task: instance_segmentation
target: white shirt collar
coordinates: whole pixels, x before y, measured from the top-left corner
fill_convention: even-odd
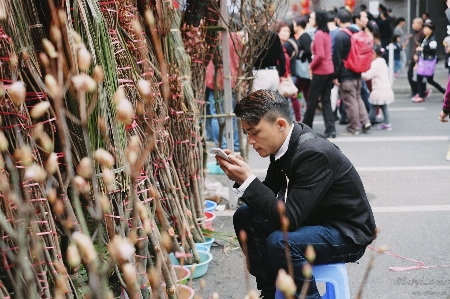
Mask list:
[[[278,151],[275,155],[275,160],[277,160],[279,159],[287,152],[290,140],[291,135],[294,127],[294,125],[292,122],[290,130],[284,142]]]

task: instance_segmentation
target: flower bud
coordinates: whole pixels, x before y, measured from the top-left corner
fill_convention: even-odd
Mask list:
[[[78,266],[80,264],[81,260],[81,258],[78,250],[76,244],[71,242],[67,248],[67,250],[66,255],[69,266],[74,267]]]
[[[8,91],[10,98],[15,105],[18,106],[22,105],[24,103],[26,95],[26,89],[25,84],[21,81],[16,81],[10,86]]]
[[[8,141],[3,131],[0,131],[0,151],[3,152],[7,151],[9,146]]]
[[[84,157],[79,163],[77,167],[77,174],[84,178],[85,179],[90,179],[93,173],[93,165],[91,159],[88,157]]]
[[[62,38],[61,30],[56,26],[54,24],[50,29],[50,33],[51,39],[55,42],[60,41]]]
[[[118,103],[116,107],[117,118],[119,122],[126,125],[130,124],[132,122],[134,114],[133,106],[132,105],[126,98],[122,98]]]
[[[128,149],[134,151],[138,151],[140,150],[140,146],[141,142],[140,137],[138,135],[134,135],[130,137],[128,144]]]
[[[31,117],[36,120],[43,116],[48,110],[51,105],[49,101],[43,101],[37,104],[31,109],[30,114]]]
[[[42,40],[44,49],[47,54],[50,58],[55,58],[57,57],[57,53],[55,48],[52,42],[49,40],[45,38]]]
[[[16,68],[18,65],[18,58],[16,54],[14,53],[13,52],[10,56],[10,64],[12,68]],[[26,49],[25,51],[22,51],[27,53]]]
[[[86,180],[80,176],[76,176],[73,178],[73,182],[75,186],[79,193],[84,194],[85,194],[89,193],[90,189],[90,187]]]
[[[3,83],[0,82],[0,99],[3,99],[4,98],[6,93]],[[1,124],[1,119],[0,121],[0,126]]]
[[[53,188],[48,191],[47,192],[47,200],[51,203],[49,204],[54,204],[56,202],[57,198],[57,194],[56,189]]]
[[[313,263],[315,261],[316,255],[315,251],[312,245],[308,244],[305,251],[305,256],[308,261],[308,262]]]
[[[14,153],[15,158],[19,161],[21,165],[26,166],[30,165],[32,163],[33,159],[32,152],[31,148],[27,145],[22,145],[22,146],[16,149]]]
[[[115,161],[114,157],[107,151],[105,149],[99,148],[94,153],[94,159],[98,161],[98,163],[102,166],[111,168],[114,165]]]
[[[283,269],[278,270],[277,286],[280,291],[282,291],[286,298],[291,298],[289,297],[294,296],[296,291],[297,291],[297,287],[295,284],[294,280],[289,274],[285,273],[287,272]]]
[[[77,60],[79,71],[85,72],[90,68],[92,60],[92,56],[90,52],[84,47],[83,47],[78,50]]]
[[[111,241],[108,245],[108,251],[111,255],[113,257],[121,264],[127,262],[132,259],[135,253],[135,248],[133,244],[126,238],[116,235]]]
[[[115,176],[111,169],[107,168],[104,168],[103,171],[102,176],[103,180],[106,185],[110,185],[114,184],[115,180]]]
[[[49,93],[50,98],[54,98],[60,95],[60,90],[57,82],[54,76],[50,74],[46,74],[48,75],[45,75],[44,80],[45,84],[48,89]]]
[[[75,89],[79,91],[84,91],[91,92],[95,91],[97,84],[96,86],[96,81],[89,76],[85,74],[79,74],[81,75],[73,76],[72,78],[72,82]]]
[[[50,63],[49,59],[46,53],[44,52],[40,52],[39,55],[40,60],[41,64],[45,67],[47,67],[51,64]]]
[[[67,17],[65,11],[61,9],[59,9],[58,12],[58,16],[60,24],[66,24],[67,21]]]
[[[45,179],[47,175],[46,171],[43,168],[36,164],[33,164],[25,169],[25,180],[32,180],[40,182],[45,180]]]
[[[137,88],[141,96],[145,99],[149,98],[152,94],[151,83],[147,80],[143,79],[139,79],[136,85],[137,85]]]
[[[91,263],[95,263],[98,261],[98,257],[97,253],[89,236],[77,231],[76,231],[72,233],[72,238],[77,247],[81,257],[82,261],[86,264]]]
[[[113,99],[115,104],[118,105],[119,101],[124,98],[126,98],[125,91],[123,87],[119,87],[116,91],[114,95],[114,97]]]
[[[304,263],[303,265],[302,272],[303,276],[307,279],[310,279],[312,275],[312,268],[310,264],[308,263]]]
[[[94,68],[93,73],[93,77],[94,79],[97,83],[98,84],[102,82],[103,82],[105,74],[104,76],[104,72],[103,69],[100,65],[96,65]]]
[[[0,5],[0,20],[6,20],[7,16],[5,8],[5,5]]]
[[[54,150],[54,146],[53,142],[49,136],[48,135],[48,134],[43,131],[42,131],[40,136],[37,138],[39,138],[39,142],[44,151],[45,151],[48,153],[52,152]]]
[[[59,168],[58,162],[58,158],[57,154],[53,152],[50,155],[46,162],[45,167],[46,171],[50,174],[54,174]]]
[[[108,197],[104,195],[100,195],[99,198],[100,205],[103,212],[104,213],[109,213],[110,211],[110,202]]]

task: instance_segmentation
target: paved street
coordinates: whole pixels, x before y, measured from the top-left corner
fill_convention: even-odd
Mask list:
[[[435,90],[430,99],[423,103],[412,103],[407,93],[398,93],[406,90],[406,78],[401,78],[396,81],[398,90],[395,101],[389,108],[393,130],[389,132],[379,131],[374,128],[367,134],[349,137],[339,136],[332,140],[349,158],[359,171],[375,215],[376,222],[381,231],[378,238],[372,245],[376,248],[387,244],[389,254],[381,254],[377,256],[362,297],[365,298],[450,298],[450,205],[449,194],[450,162],[445,160],[449,146],[450,124],[439,123],[438,117],[442,104],[442,95]],[[243,254],[240,249],[228,251],[215,246],[212,250],[214,259],[206,276],[206,288],[202,296],[207,299],[215,290],[221,298],[244,298],[247,289],[245,277]],[[351,296],[355,298],[370,257],[376,252],[368,249],[359,264],[348,264]],[[227,210],[219,212],[214,224],[215,230],[233,233],[231,216],[234,211]],[[263,178],[269,159],[261,159],[252,149],[249,162],[258,177]],[[324,129],[322,116],[318,113],[315,118],[314,131],[323,133]],[[391,271],[389,267],[411,267],[420,265],[424,268],[400,272]],[[206,178],[211,181],[219,181],[227,185],[225,175],[210,175]],[[438,82],[445,86],[446,73],[441,71]],[[344,131],[346,127],[336,123],[338,131]],[[254,278],[250,277],[250,287],[255,288]],[[199,291],[199,283],[195,280],[194,288]]]

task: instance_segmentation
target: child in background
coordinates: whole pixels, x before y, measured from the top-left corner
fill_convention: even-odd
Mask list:
[[[372,123],[376,121],[376,114],[379,107],[383,113],[384,120],[382,124],[377,127],[380,130],[392,131],[392,126],[390,122],[387,105],[394,101],[394,94],[390,84],[387,64],[383,57],[384,51],[380,45],[374,44],[373,49],[373,59],[370,70],[361,74],[363,80],[372,80],[372,90],[370,94],[369,101],[372,104],[369,113],[369,119]]]
[[[399,70],[401,70],[402,66],[401,57],[401,53],[403,49],[401,42],[401,37],[398,35],[393,35],[392,40],[394,47],[394,76],[397,77],[399,76]]]

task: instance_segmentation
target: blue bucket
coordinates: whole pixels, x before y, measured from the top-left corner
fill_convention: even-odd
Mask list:
[[[209,172],[209,173],[214,174],[225,174],[225,173],[220,167],[217,163],[217,161],[207,162],[207,168]]]
[[[210,249],[212,244],[215,240],[215,239],[211,237],[209,238],[205,238],[205,242],[201,243],[195,243],[197,247],[198,244],[199,245],[207,247],[209,249]]]
[[[209,200],[205,200],[205,206],[204,211],[210,212],[214,212],[217,206],[217,205],[218,204],[213,201]]]
[[[201,277],[205,275],[208,269],[209,264],[211,261],[213,257],[211,253],[204,251],[197,250],[198,254],[200,258],[200,263],[199,263],[195,265],[195,269],[193,272],[192,269],[194,265],[188,265],[184,264],[183,266],[187,268],[191,271],[191,276],[193,279]],[[173,265],[180,265],[179,261],[176,259],[173,253],[169,253],[169,257]]]
[[[195,246],[196,246],[196,250],[199,251],[203,251],[210,252],[210,248],[206,246],[202,245],[201,245],[198,243],[196,243]]]

